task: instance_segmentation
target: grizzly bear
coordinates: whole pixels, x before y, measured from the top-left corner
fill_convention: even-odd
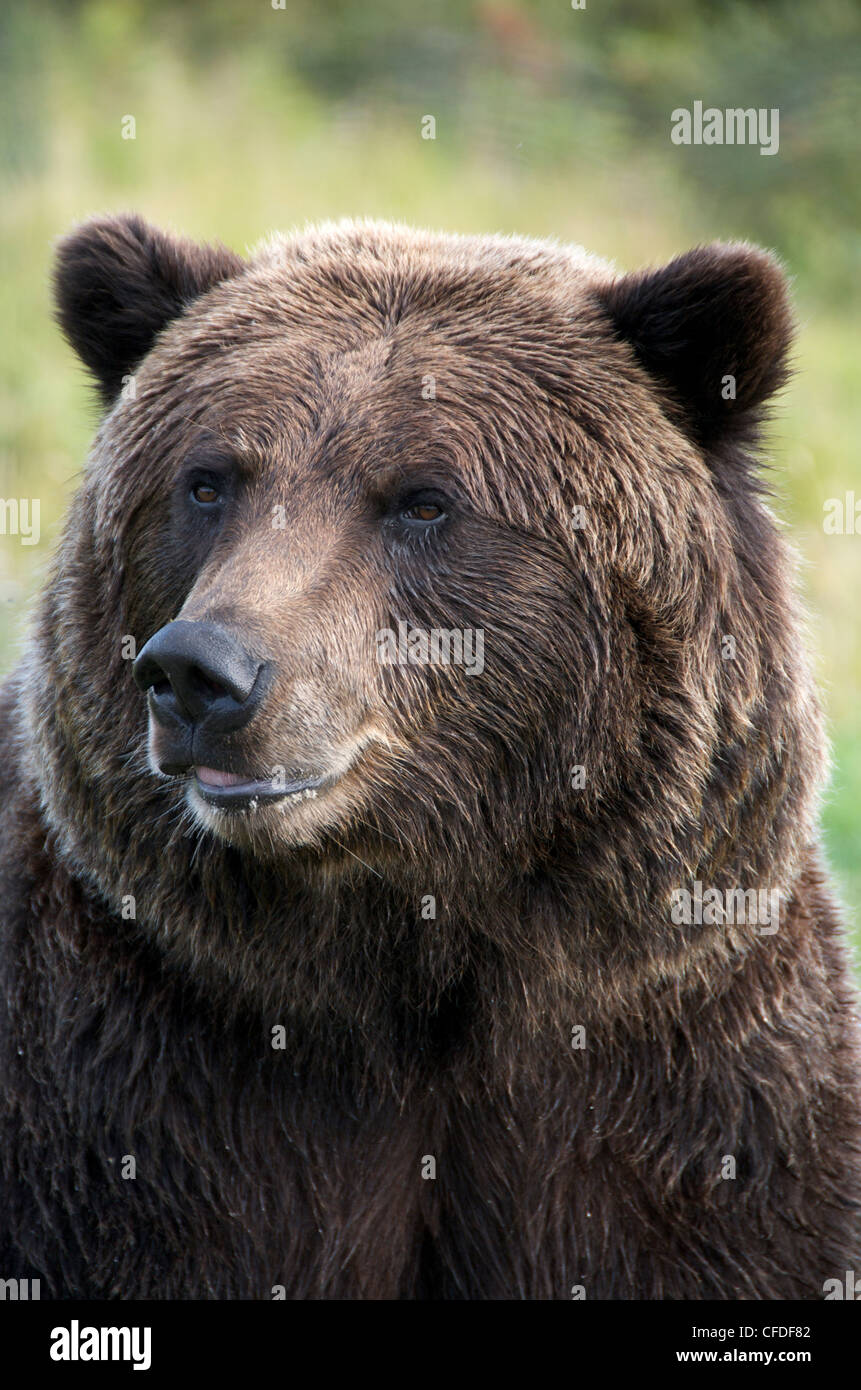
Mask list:
[[[779,263],[749,244],[708,244],[648,272],[625,274],[577,249],[527,239],[434,234],[381,223],[330,224],[266,244],[250,258],[177,239],[130,215],[91,220],[60,244],[55,278],[59,323],[99,387],[105,412],[21,661],[2,691],[2,1277],[41,1280],[42,1297],[110,1299],[815,1299],[861,1264],[861,1055],[844,932],[821,856],[817,805],[828,757],[794,590],[794,558],[771,512],[755,453],[767,404],[786,380],[793,320]]]

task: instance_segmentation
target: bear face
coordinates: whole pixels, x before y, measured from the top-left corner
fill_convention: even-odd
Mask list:
[[[194,624],[167,637],[230,641],[239,664],[266,676],[266,697],[243,702],[249,721],[216,734],[217,713],[196,726],[177,706],[151,640],[137,664],[138,683],[150,691],[150,763],[154,771],[185,778],[181,793],[192,814],[210,831],[261,854],[312,842],[356,816],[374,823],[386,845],[405,839],[400,809],[406,801],[433,824],[448,802],[451,834],[459,806],[464,836],[493,784],[502,802],[523,794],[555,738],[563,689],[568,750],[583,749],[601,682],[575,674],[611,666],[604,635],[609,624],[572,554],[570,517],[554,474],[565,422],[553,412],[568,383],[547,355],[553,334],[564,335],[573,361],[589,357],[588,322],[569,327],[550,309],[547,285],[524,307],[518,253],[508,267],[452,264],[441,274],[433,247],[422,255],[394,237],[389,249],[321,245],[310,266],[284,248],[213,289],[166,331],[135,374],[135,397],[114,407],[99,462],[112,508],[134,518],[122,554],[129,630],[145,639],[173,620]],[[378,634],[401,634],[403,626],[420,633],[448,632],[481,646],[482,672],[455,663],[388,661]],[[547,612],[547,634],[537,643],[529,631],[536,614]],[[481,326],[488,294],[495,304],[489,330]],[[160,658],[175,664],[190,654],[166,653],[158,637]],[[358,252],[359,264],[345,281],[343,265]],[[568,764],[559,764],[552,776],[561,789]],[[241,779],[237,789],[222,784],[225,773]]]
[[[664,908],[671,889],[690,879],[756,885],[796,864],[807,840],[823,750],[818,715],[798,646],[787,553],[753,480],[749,452],[765,402],[783,380],[792,327],[781,273],[771,258],[746,246],[708,246],[655,271],[623,277],[582,253],[514,239],[437,236],[372,224],[332,227],[272,243],[250,260],[173,240],[133,218],[88,223],[61,246],[56,277],[59,318],[109,405],[59,561],[63,579],[45,607],[42,647],[56,658],[32,712],[56,833],[117,901],[134,876],[142,831],[185,881],[192,846],[202,845],[213,885],[230,874],[218,845],[260,865],[330,877],[362,866],[416,901],[433,872],[477,894],[553,863],[563,884],[576,877],[591,922],[624,919],[603,939],[608,951],[664,970],[691,950]],[[433,659],[432,634],[457,636],[473,661]],[[122,643],[136,639],[135,688]]]

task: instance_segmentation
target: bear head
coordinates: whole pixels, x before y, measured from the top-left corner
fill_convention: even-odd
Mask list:
[[[255,874],[316,885],[366,875],[418,898],[438,883],[466,899],[548,881],[580,903],[591,955],[678,961],[682,946],[663,909],[672,886],[697,878],[756,884],[792,870],[807,843],[823,749],[819,718],[799,644],[790,560],[753,465],[763,410],[786,377],[792,327],[784,277],[773,257],[746,244],[709,244],[651,271],[623,274],[578,250],[518,238],[451,236],[374,223],[327,225],[268,243],[247,259],[160,233],[133,215],[86,222],[60,244],[55,278],[59,323],[94,378],[106,410],[42,608],[30,687],[35,778],[62,849],[115,904],[134,890],[163,934],[182,890],[197,874],[210,904]]]

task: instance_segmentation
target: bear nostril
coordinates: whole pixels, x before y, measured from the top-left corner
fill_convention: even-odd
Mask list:
[[[234,698],[231,691],[210,676],[198,666],[192,666],[187,672],[185,680],[189,687],[193,688],[205,698],[213,700],[225,697]]]
[[[179,718],[186,722],[208,721],[214,728],[214,721],[236,729],[250,718],[268,681],[258,679],[269,666],[255,658],[225,629],[214,623],[179,620],[159,630],[146,644],[135,662],[133,670],[135,681],[141,689],[150,693],[152,714],[165,720]]]

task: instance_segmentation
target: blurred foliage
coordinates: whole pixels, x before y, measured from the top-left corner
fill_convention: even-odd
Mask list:
[[[32,549],[0,537],[0,662],[11,666],[32,594],[93,430],[95,410],[79,369],[51,323],[49,281],[52,240],[73,222],[98,210],[130,207],[183,232],[244,248],[268,232],[325,217],[378,216],[466,231],[510,231],[576,241],[626,267],[667,258],[699,241],[740,236],[776,247],[794,276],[800,323],[796,381],[781,403],[768,440],[777,510],[795,534],[835,746],[836,770],[825,808],[830,853],[850,905],[861,908],[861,718],[856,701],[861,663],[854,598],[861,588],[861,535],[825,536],[822,503],[854,489],[861,418],[857,316],[861,291],[861,183],[857,171],[861,16],[857,0],[735,0],[589,0],[582,11],[561,0],[431,0],[417,5],[398,0],[287,0],[282,11],[266,0],[212,0],[203,6],[168,0],[7,0],[0,16],[0,243],[4,332],[0,341],[0,495],[42,498],[42,542]],[[669,139],[671,111],[694,103],[780,110],[780,150],[773,158],[746,146],[674,146]],[[436,118],[436,140],[420,139],[421,119]],[[120,138],[125,115],[136,117],[136,139]]]

